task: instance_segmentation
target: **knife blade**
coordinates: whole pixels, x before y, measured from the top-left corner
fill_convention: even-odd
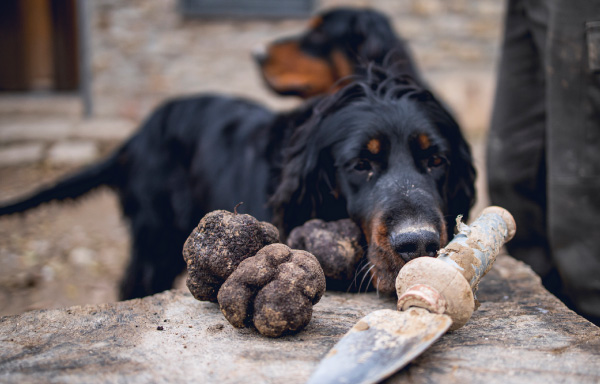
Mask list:
[[[321,362],[309,379],[308,384],[367,384],[379,382],[399,370],[427,349],[447,331],[460,328],[468,321],[475,309],[474,293],[480,280],[491,268],[502,246],[514,236],[517,226],[509,212],[499,207],[487,207],[470,226],[462,223],[461,218],[457,218],[458,233],[448,245],[439,251],[437,258],[423,257],[412,260],[401,269],[396,282],[398,297],[398,312],[388,309],[375,311],[362,318],[338,341]]]
[[[361,319],[331,350],[312,376],[308,383],[312,384],[323,383],[372,383],[377,382],[389,376],[401,368],[429,347],[428,338],[432,343],[444,334],[451,325],[451,319],[448,315],[433,314],[423,308],[411,308],[407,311],[401,312],[388,309],[374,311]]]

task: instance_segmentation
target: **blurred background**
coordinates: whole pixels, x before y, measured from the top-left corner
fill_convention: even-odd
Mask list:
[[[252,98],[278,110],[292,108],[299,100],[275,95],[265,88],[251,56],[252,48],[278,38],[302,32],[312,13],[338,6],[370,7],[388,14],[399,34],[407,41],[424,76],[434,90],[454,111],[473,150],[479,172],[477,213],[487,202],[483,169],[484,146],[494,92],[496,63],[501,41],[504,2],[496,0],[253,0],[3,0],[0,4],[0,202],[21,195],[100,158],[115,148],[134,131],[152,109],[169,97],[202,92],[214,92]],[[26,214],[0,218],[0,315],[16,314],[27,310],[116,301],[117,287],[129,253],[128,231],[121,218],[116,197],[108,190],[100,190],[75,202],[45,205]]]

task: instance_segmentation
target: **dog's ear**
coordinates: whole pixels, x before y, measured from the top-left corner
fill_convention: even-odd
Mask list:
[[[423,83],[421,77],[412,57],[408,44],[395,32],[389,19],[384,15],[379,12],[371,10],[364,10],[356,13],[352,24],[352,31],[349,37],[345,37],[346,45],[346,54],[349,58],[353,58],[355,62],[361,66],[365,66],[369,63],[374,63],[390,69],[394,66],[396,73],[409,75],[419,83]]]
[[[398,38],[391,25],[389,20],[381,13],[369,10],[364,10],[356,14],[352,24],[351,36],[348,46],[355,47],[356,52],[352,52],[358,55],[359,60],[366,62],[371,62],[382,63],[387,53],[397,48],[400,43],[400,39]]]
[[[472,159],[469,146],[461,135],[455,144],[452,162],[450,167],[449,182],[449,201],[448,212],[454,226],[454,220],[458,215],[462,214],[465,221],[468,219],[470,210],[475,202],[475,184],[476,172],[473,166]]]
[[[284,237],[295,227],[303,224],[312,218],[318,217],[324,220],[335,220],[343,217],[346,210],[344,201],[336,192],[335,167],[327,145],[319,141],[315,132],[319,126],[320,118],[314,117],[299,128],[292,139],[292,144],[286,154],[281,179],[277,188],[270,200],[274,213],[273,222],[281,231]]]
[[[364,97],[370,85],[358,82],[346,86],[338,92],[315,101],[311,108],[313,114],[303,124],[296,128],[286,152],[279,183],[269,203],[273,209],[273,223],[278,226],[284,237],[295,227],[303,224],[314,217],[327,221],[339,220],[347,217],[346,200],[337,189],[335,161],[332,157],[331,148],[344,134],[344,130],[338,129],[329,130],[323,120],[325,116],[330,116],[356,98]]]
[[[448,194],[448,227],[454,228],[455,220],[458,215],[462,215],[465,221],[468,219],[470,210],[474,204],[476,196],[475,187],[476,171],[474,167],[470,147],[462,134],[458,125],[450,113],[444,110],[444,112],[447,116],[446,124],[444,124],[444,132],[450,143],[451,147],[451,153],[447,192]]]

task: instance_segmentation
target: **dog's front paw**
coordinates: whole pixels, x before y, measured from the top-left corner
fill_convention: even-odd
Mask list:
[[[325,277],[317,259],[310,253],[299,250],[293,250],[282,244],[273,244],[263,248],[253,257],[243,260],[221,287],[218,293],[218,301],[222,312],[230,323],[236,327],[241,327],[254,325],[259,332],[265,336],[276,337],[301,330],[308,324],[312,316],[312,306],[319,301],[325,290]]]
[[[279,234],[277,229],[271,224],[259,221],[250,215],[234,213],[222,210],[216,210],[204,216],[185,242],[183,256],[187,265],[188,275],[186,283],[190,291],[197,300],[217,302],[217,292],[223,283],[244,259],[255,255],[261,248],[273,243],[279,242]]]

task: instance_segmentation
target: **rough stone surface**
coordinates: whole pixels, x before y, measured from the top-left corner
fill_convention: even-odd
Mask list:
[[[302,333],[277,339],[265,338],[252,329],[235,329],[225,321],[216,304],[196,301],[188,292],[169,291],[151,297],[113,304],[28,312],[21,315],[0,317],[0,381],[7,383],[41,382],[86,383],[124,382],[133,383],[160,382],[247,383],[304,383],[320,360],[333,345],[359,318],[376,309],[394,308],[395,299],[378,299],[375,294],[326,293],[315,307],[312,321]],[[445,335],[423,354],[388,381],[392,383],[460,382],[465,383],[599,383],[600,376],[600,329],[573,313],[543,289],[537,277],[526,266],[504,255],[482,282],[478,294],[481,306],[463,328]]]

